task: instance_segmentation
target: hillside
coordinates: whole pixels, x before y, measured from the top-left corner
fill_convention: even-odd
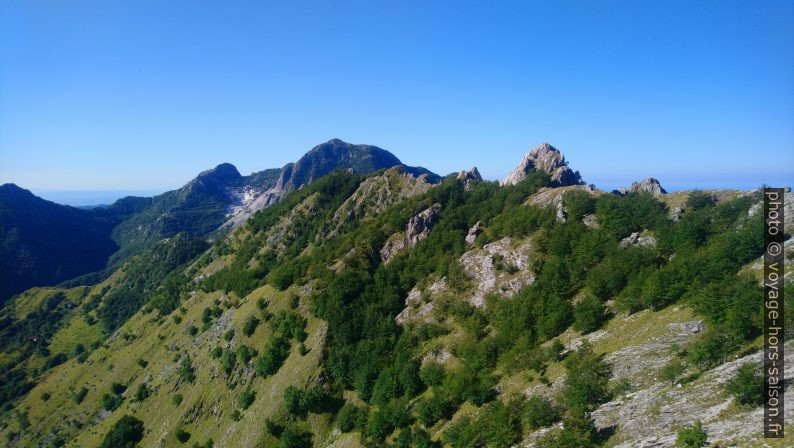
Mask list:
[[[504,183],[482,181],[476,169],[440,180],[410,168],[370,169],[391,162],[349,160],[352,170],[329,173],[296,165],[275,180],[284,195],[209,245],[185,232],[161,241],[130,259],[100,284],[71,288],[34,288],[19,295],[0,311],[3,405],[0,426],[9,446],[109,447],[125,440],[142,447],[515,447],[674,446],[679,433],[699,421],[714,446],[763,446],[758,402],[729,384],[757,381],[760,342],[758,259],[762,251],[760,192],[691,191],[669,195],[651,179],[611,194],[585,185],[553,146],[534,148]],[[195,184],[190,191],[218,192],[244,181],[229,168],[219,167],[222,180]],[[786,314],[786,328],[794,328],[794,302]],[[794,203],[786,194],[789,236]],[[782,447],[794,442],[790,431],[787,439],[767,444]]]
[[[34,286],[49,286],[84,275],[68,284],[73,285],[93,283],[106,277],[124,261],[161,240],[183,232],[197,238],[215,238],[246,221],[252,214],[277,202],[288,193],[336,170],[345,170],[365,174],[400,165],[408,172],[425,175],[430,182],[437,182],[439,177],[423,168],[404,166],[397,157],[385,150],[371,145],[354,145],[334,139],[313,148],[297,161],[279,169],[271,168],[243,177],[233,165],[225,163],[203,172],[180,188],[151,198],[131,197],[120,199],[107,207],[77,209],[43,200],[12,184],[4,185],[0,191],[0,222],[3,238],[0,254],[2,273],[0,280],[0,304],[15,294]]]
[[[34,286],[51,285],[76,276],[102,269],[107,259],[118,247],[110,237],[112,223],[102,222],[86,211],[46,201],[13,184],[0,185],[0,234],[2,241],[0,252],[0,306],[13,295]]]

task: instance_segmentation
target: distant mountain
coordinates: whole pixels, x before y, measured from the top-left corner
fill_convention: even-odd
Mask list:
[[[108,257],[119,248],[110,236],[115,220],[83,210],[46,201],[13,184],[0,185],[0,304],[5,302],[10,296],[34,286],[51,285],[76,276],[104,268]]]
[[[225,163],[203,172],[180,188],[151,198],[137,197],[123,198],[106,207],[79,209],[46,201],[14,185],[3,186],[1,226],[3,230],[1,302],[16,293],[31,287],[51,285],[81,275],[101,270],[107,266],[106,274],[122,261],[161,240],[183,232],[195,238],[207,238],[241,224],[255,212],[276,203],[287,194],[336,170],[344,170],[364,174],[401,165],[404,171],[418,176],[423,174],[428,182],[438,182],[439,176],[423,168],[406,166],[390,152],[372,145],[356,145],[333,139],[314,147],[295,163],[242,176],[234,165]]]

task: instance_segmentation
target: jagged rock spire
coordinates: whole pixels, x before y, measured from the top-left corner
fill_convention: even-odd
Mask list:
[[[533,171],[539,171],[544,172],[550,176],[553,186],[581,185],[583,182],[578,171],[575,171],[568,167],[568,163],[562,153],[557,149],[547,143],[543,143],[531,149],[524,157],[521,162],[501,183],[501,185],[514,185],[525,179],[528,172]]]

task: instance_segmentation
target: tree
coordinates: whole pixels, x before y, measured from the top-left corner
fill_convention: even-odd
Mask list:
[[[707,433],[702,428],[701,422],[698,419],[693,426],[684,428],[678,431],[676,443],[676,446],[680,448],[699,448],[705,446],[707,441]]]
[[[587,294],[574,306],[574,322],[573,326],[574,330],[584,333],[588,333],[598,329],[607,318],[605,305],[591,294]]]
[[[535,430],[542,428],[547,427],[560,420],[562,416],[562,410],[554,403],[550,400],[544,397],[534,395],[527,400],[524,406],[522,420],[530,429]]]
[[[734,376],[726,383],[725,388],[726,392],[733,396],[738,404],[743,405],[758,406],[763,405],[764,379],[761,373],[761,368],[760,364],[750,363],[744,365],[739,368]]]
[[[142,421],[130,415],[123,415],[112,427],[103,440],[100,448],[135,448],[138,442],[142,440],[144,432],[144,425]]]
[[[607,401],[610,397],[608,382],[611,375],[611,367],[603,361],[601,356],[594,354],[592,348],[586,340],[577,351],[568,356],[565,363],[567,373],[562,393],[563,401],[569,410],[579,409],[594,410],[599,404]]]
[[[286,427],[280,435],[278,443],[276,444],[276,448],[312,448],[313,445],[312,440],[312,434],[294,424],[293,424]]]
[[[685,367],[681,361],[677,359],[673,359],[660,370],[660,378],[671,383],[671,385],[674,384],[678,377],[685,371]]]

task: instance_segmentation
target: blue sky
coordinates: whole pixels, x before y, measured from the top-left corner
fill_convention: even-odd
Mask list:
[[[792,185],[794,170],[794,2],[672,1],[449,2],[405,1],[318,2],[168,1],[79,1],[8,0],[0,3],[0,180],[35,190],[154,190],[176,188],[201,171],[222,162],[233,162],[243,174],[285,164],[330,137],[382,146],[409,164],[418,164],[442,174],[477,165],[486,178],[500,179],[536,144],[547,141],[560,149],[587,181],[608,188],[653,175],[669,187],[754,187],[763,183]]]

